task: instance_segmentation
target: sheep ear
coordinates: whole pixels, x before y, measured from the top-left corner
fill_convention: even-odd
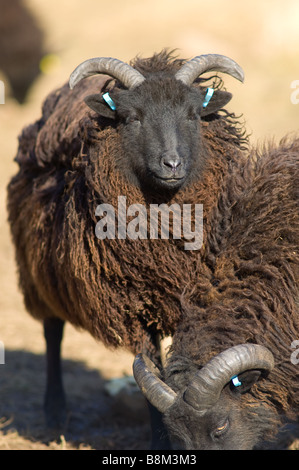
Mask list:
[[[105,100],[103,99],[102,94],[94,94],[92,95],[88,95],[88,96],[84,98],[85,103],[94,111],[98,113],[100,115],[111,119],[115,119],[115,111],[111,109]]]
[[[208,115],[216,112],[222,108],[232,99],[232,95],[231,93],[220,90],[215,90],[212,97],[205,108],[202,108],[201,112],[201,116],[208,116]]]

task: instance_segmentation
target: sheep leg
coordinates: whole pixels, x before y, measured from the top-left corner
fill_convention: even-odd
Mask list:
[[[46,342],[47,368],[47,381],[44,406],[47,426],[53,429],[58,429],[62,427],[66,420],[66,403],[64,390],[62,381],[61,366],[61,358],[60,349],[63,333],[64,321],[53,317],[44,319],[44,334]]]

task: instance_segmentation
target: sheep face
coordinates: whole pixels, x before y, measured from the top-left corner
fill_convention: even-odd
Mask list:
[[[260,345],[248,343],[236,345],[221,352],[200,368],[186,357],[180,356],[172,356],[162,374],[149,358],[142,354],[136,356],[133,367],[135,379],[148,400],[161,413],[174,449],[209,449],[213,450],[238,449],[252,449],[261,441],[269,437],[276,429],[276,422],[277,412],[271,405],[262,399],[261,387],[265,387],[267,376],[274,366],[274,357],[269,349]],[[263,380],[263,386],[256,383]]]
[[[184,63],[179,69],[166,66],[165,57],[170,55],[162,51],[161,55],[155,55],[147,61],[145,67],[135,62],[135,68],[117,59],[109,57],[99,57],[88,59],[77,66],[70,76],[69,85],[72,90],[83,79],[96,74],[107,74],[117,80],[122,89],[116,87],[109,93],[89,95],[85,97],[86,104],[101,115],[115,120],[122,136],[124,157],[119,159],[121,167],[133,183],[156,194],[160,190],[176,190],[188,182],[191,177],[196,178],[201,175],[201,171],[205,163],[204,153],[201,148],[199,132],[199,121],[200,117],[216,112],[228,103],[233,96],[229,93],[217,89],[207,102],[206,90],[192,84],[205,72],[219,71],[230,75],[240,81],[244,81],[244,73],[240,66],[230,58],[216,54],[202,55]]]
[[[137,184],[154,188],[162,188],[177,189],[189,180],[191,173],[200,173],[204,163],[204,158],[200,156],[199,151],[200,138],[199,133],[200,110],[202,103],[202,96],[195,90],[190,90],[182,84],[175,80],[167,80],[163,81],[146,81],[135,90],[120,93],[116,100],[119,117],[122,123],[122,131],[123,147],[126,155],[129,160],[129,166]]]
[[[134,89],[111,91],[110,96],[115,106],[115,110],[109,109],[109,104],[105,103],[101,95],[92,95],[86,99],[87,104],[102,115],[115,119],[121,134],[124,158],[118,162],[122,170],[132,183],[150,191],[165,190],[176,190],[190,182],[190,178],[199,178],[205,165],[205,154],[202,148],[200,133],[200,124],[201,116],[214,112],[226,104],[231,99],[231,94],[221,91],[215,92],[208,111],[203,108],[203,102],[205,94],[203,90],[188,86],[173,77],[155,76],[146,80]]]
[[[220,398],[214,406],[204,413],[195,409],[186,403],[183,398],[176,401],[174,405],[168,409],[164,416],[164,422],[169,434],[173,449],[202,450],[250,450],[257,447],[262,440],[268,438],[270,434],[275,428],[274,423],[275,417],[271,411],[251,398],[249,398],[249,394],[236,389],[229,383],[222,391]]]

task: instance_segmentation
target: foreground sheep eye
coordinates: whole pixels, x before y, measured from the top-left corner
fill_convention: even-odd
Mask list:
[[[215,429],[212,434],[214,436],[212,437],[218,438],[222,436],[228,431],[229,427],[229,421],[227,418],[226,421],[220,426]]]
[[[129,124],[139,124],[141,123],[139,117],[137,116],[131,116],[127,118],[126,123]]]
[[[188,120],[191,121],[195,121],[199,119],[199,115],[195,114],[197,113],[193,111],[190,111],[188,115]]]

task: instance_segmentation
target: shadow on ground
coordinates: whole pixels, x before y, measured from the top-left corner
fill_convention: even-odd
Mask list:
[[[88,368],[83,362],[70,360],[63,360],[63,374],[68,403],[68,412],[66,426],[57,433],[46,429],[43,411],[43,397],[46,379],[45,368],[45,356],[17,350],[7,350],[5,356],[5,364],[0,366],[0,450],[73,450],[78,449],[95,450],[143,450],[149,448],[150,438],[150,431],[148,411],[143,397],[139,391],[135,391],[131,396],[125,392],[113,396],[107,393],[107,386],[110,386],[112,381],[103,378],[99,370]],[[299,440],[294,441],[299,435],[298,429],[294,426],[288,426],[276,442],[264,447],[269,450],[294,448],[298,449]]]
[[[46,446],[56,448],[76,449],[80,448],[104,450],[147,449],[150,441],[150,431],[146,404],[140,392],[136,394],[133,399],[129,400],[127,394],[119,394],[113,397],[108,394],[105,389],[109,382],[103,378],[98,370],[92,370],[87,368],[84,363],[70,360],[63,360],[63,374],[68,404],[68,417],[65,427],[57,433],[50,432],[46,430],[43,409],[43,397],[46,379],[45,370],[45,357],[24,351],[13,351],[7,350],[5,354],[5,364],[0,366],[0,448],[14,449],[35,448]],[[4,443],[1,447],[1,433]]]

